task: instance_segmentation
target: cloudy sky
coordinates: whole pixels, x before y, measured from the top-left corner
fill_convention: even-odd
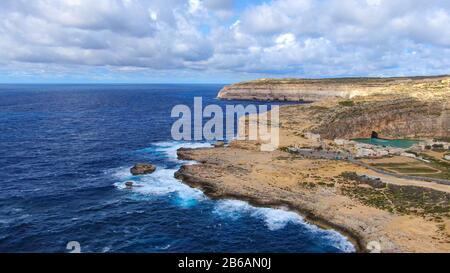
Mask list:
[[[0,0],[0,82],[212,82],[225,83],[262,77],[327,77],[350,76],[384,76],[450,74],[450,0],[277,0],[271,1],[213,0]]]

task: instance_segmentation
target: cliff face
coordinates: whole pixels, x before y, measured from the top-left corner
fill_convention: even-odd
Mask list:
[[[219,93],[219,98],[234,99],[275,100],[301,100],[314,101],[313,104],[285,106],[280,109],[281,130],[294,137],[307,132],[317,133],[326,139],[343,138],[349,139],[370,137],[373,130],[381,137],[392,138],[419,138],[446,137],[450,136],[450,77],[430,77],[428,78],[399,78],[377,79],[340,79],[318,80],[263,80],[239,84],[226,87]]]
[[[324,113],[319,117],[320,119],[316,126],[313,126],[312,131],[330,139],[339,138],[365,138],[371,136],[372,131],[377,132],[379,137],[392,138],[424,138],[443,137],[450,136],[450,104],[442,101],[422,101],[412,98],[402,98],[397,100],[367,101],[358,103],[354,106],[350,107],[335,107]]]
[[[448,77],[441,76],[437,77],[421,77],[399,78],[351,78],[329,79],[263,79],[252,81],[239,83],[224,87],[218,94],[219,99],[237,100],[300,101],[319,101],[328,98],[351,98],[357,96],[366,96],[376,94],[383,94],[394,88],[401,86],[412,86],[420,84],[426,84],[450,79]]]
[[[255,85],[251,84],[245,85],[233,85],[225,87],[218,93],[218,98],[232,100],[250,100],[285,101],[317,101],[331,97],[350,97],[350,93],[343,88],[335,88],[318,86],[287,84],[280,83],[280,84]]]

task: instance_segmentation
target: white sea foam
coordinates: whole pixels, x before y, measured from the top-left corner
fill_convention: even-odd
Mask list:
[[[254,208],[253,216],[263,218],[267,227],[271,230],[276,230],[284,228],[288,223],[297,224],[304,224],[304,222],[300,215],[297,214],[297,213],[281,209],[263,208]]]
[[[200,148],[211,147],[211,143],[192,143],[182,142],[173,141],[169,142],[158,142],[153,144],[154,147],[155,145],[155,151],[161,152],[165,154],[169,160],[176,161],[182,163],[184,163],[184,161],[178,160],[177,157],[177,150],[180,148]]]
[[[261,208],[252,206],[246,202],[237,200],[224,200],[218,201],[213,213],[221,216],[233,218],[238,218],[246,214],[256,218],[262,219],[267,227],[271,230],[278,230],[284,228],[288,223],[299,224],[303,224],[304,222],[301,216],[294,212],[288,211],[283,209],[265,208]]]
[[[105,253],[110,252],[111,248],[109,247],[105,247],[102,249],[102,253]]]
[[[297,213],[280,208],[281,209],[269,208],[261,208],[252,206],[246,202],[237,200],[221,200],[223,201],[218,201],[213,212],[220,217],[225,217],[235,219],[245,216],[251,216],[263,220],[268,229],[274,231],[282,229],[288,224],[292,224],[301,225],[311,233],[326,239],[334,246],[344,252],[354,252],[355,250],[354,246],[343,236],[334,230],[324,230],[314,225],[308,223]]]
[[[171,246],[171,244],[167,244],[167,245],[162,246],[158,246],[155,248],[162,250],[166,250],[170,248]]]
[[[178,169],[168,169],[161,166],[156,166],[157,170],[151,174],[139,176],[132,176],[129,170],[132,166],[115,169],[112,173],[119,181],[114,184],[118,189],[126,190],[125,181],[133,181],[135,185],[131,192],[144,195],[159,196],[174,194],[178,197],[177,203],[182,206],[189,206],[206,198],[200,190],[189,187],[175,178],[174,179],[174,174]],[[211,145],[207,143],[194,143],[172,142],[159,142],[152,145],[152,148],[147,148],[165,154],[169,160],[173,160],[182,164],[186,162],[177,160],[177,150],[182,147],[190,148],[207,147]]]
[[[325,230],[327,231],[322,231],[327,233],[324,237],[329,241],[337,248],[344,252],[348,252],[347,253],[356,251],[355,246],[349,242],[347,238],[346,238],[336,231],[332,230]]]
[[[221,217],[226,217],[236,219],[241,217],[245,214],[243,213],[248,213],[250,212],[252,208],[247,202],[236,200],[220,200],[222,201],[217,201],[213,213]]]
[[[120,189],[126,189],[125,182],[133,178],[135,185],[132,192],[146,195],[161,196],[172,194],[177,194],[180,199],[188,202],[192,200],[202,200],[205,198],[203,194],[200,190],[192,188],[178,181],[174,176],[176,169],[164,169],[160,168],[150,175],[141,176],[136,179],[135,177],[124,175],[122,171],[117,172],[117,176],[125,178],[118,182],[114,185]]]

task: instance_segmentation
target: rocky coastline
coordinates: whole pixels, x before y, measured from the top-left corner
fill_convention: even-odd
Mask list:
[[[330,221],[315,214],[311,211],[288,202],[260,199],[252,195],[248,195],[222,192],[215,186],[216,184],[208,181],[199,179],[196,175],[190,175],[186,173],[183,166],[180,170],[175,173],[175,177],[191,187],[200,189],[208,198],[215,200],[237,200],[244,201],[255,207],[268,207],[277,209],[282,208],[286,208],[291,211],[295,211],[302,216],[304,220],[321,228],[326,229],[332,229],[338,232],[347,238],[354,246],[357,252],[364,253],[369,251],[366,247],[368,242],[357,232],[349,229],[345,226],[338,225]],[[186,160],[182,155],[178,159]]]
[[[272,152],[263,152],[259,149],[261,141],[234,141],[225,146],[221,143],[212,148],[192,149],[180,149],[178,153],[179,159],[196,160],[198,164],[184,166],[174,175],[186,184],[200,189],[211,198],[244,200],[256,206],[271,207],[285,207],[299,213],[308,221],[322,227],[335,229],[352,241],[359,252],[369,252],[367,247],[373,243],[380,246],[380,252],[450,252],[450,186],[431,181],[448,178],[450,167],[442,160],[448,152],[443,150],[406,152],[402,150],[393,154],[361,145],[362,149],[378,152],[358,154],[359,145],[348,146],[350,139],[377,136],[385,138],[447,139],[450,135],[450,77],[432,77],[372,79],[287,80],[262,80],[225,87],[217,96],[222,99],[287,100],[311,100],[312,104],[283,106],[280,110],[280,148]],[[311,158],[291,151],[314,150],[321,154],[349,154],[363,157],[357,162],[326,157]],[[402,175],[405,171],[415,172],[435,179],[410,179],[415,176]],[[284,93],[286,85],[290,85],[290,95],[295,93],[297,97],[289,97]],[[264,90],[269,84],[271,96]],[[367,179],[377,181],[377,183],[367,183]],[[363,177],[363,183],[354,177]],[[410,153],[422,154],[417,158]],[[382,166],[383,171],[372,166]],[[396,175],[389,174],[396,169]],[[339,93],[327,92],[332,89]],[[305,93],[305,84],[309,89]]]

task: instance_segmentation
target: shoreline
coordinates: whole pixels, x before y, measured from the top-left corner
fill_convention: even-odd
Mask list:
[[[213,200],[235,200],[244,201],[255,207],[273,208],[276,209],[285,208],[300,215],[305,222],[326,230],[334,230],[347,239],[355,248],[355,253],[366,253],[368,252],[364,246],[367,245],[366,240],[356,232],[350,230],[346,227],[336,224],[324,218],[318,216],[307,209],[297,206],[285,201],[274,201],[266,202],[252,196],[227,193],[220,193],[216,186],[211,183],[182,173],[183,166],[173,175],[183,183],[189,186],[200,190],[209,198]]]
[[[305,221],[324,229],[331,229],[339,233],[349,241],[358,253],[371,252],[367,248],[369,242],[379,242],[382,251],[387,253],[434,252],[448,253],[450,249],[448,228],[449,222],[445,213],[438,213],[433,203],[448,199],[448,193],[412,183],[384,178],[383,180],[391,186],[381,189],[351,180],[341,174],[348,172],[371,174],[370,170],[354,164],[321,159],[307,159],[296,157],[284,151],[266,152],[243,149],[244,143],[233,143],[230,148],[178,149],[178,159],[195,161],[197,164],[181,166],[173,175],[188,186],[199,189],[210,199],[230,199],[244,201],[255,207],[285,208],[302,216]],[[424,194],[432,196],[423,202],[419,200],[415,203],[409,199]],[[423,208],[423,214],[413,211]],[[392,197],[396,202],[392,203]],[[445,209],[441,206],[437,209]]]

